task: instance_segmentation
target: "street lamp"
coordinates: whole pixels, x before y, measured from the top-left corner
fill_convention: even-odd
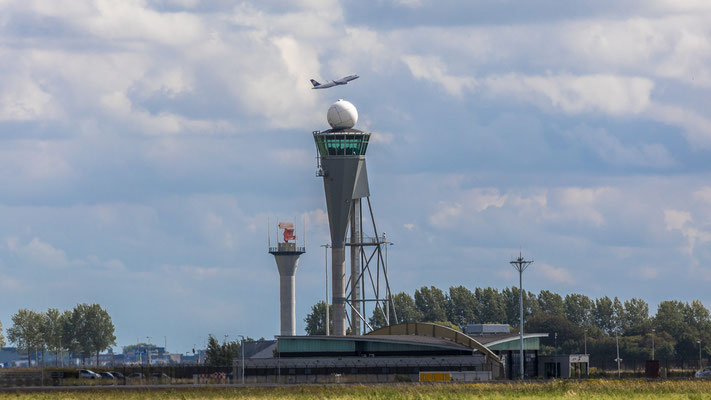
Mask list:
[[[520,359],[520,379],[523,380],[524,378],[524,354],[523,331],[523,301],[522,278],[522,274],[526,269],[534,260],[525,260],[520,253],[519,257],[515,260],[509,263],[519,272],[519,289],[520,311],[520,349],[519,353]]]
[[[554,335],[554,352],[555,356],[554,358],[555,374],[555,378],[558,378],[558,368],[557,349],[557,332],[555,332]]]
[[[242,385],[246,384],[245,383],[245,366],[244,351],[244,347],[245,337],[242,335],[236,335],[241,337],[241,350],[242,360],[241,364],[242,368],[241,375]]]
[[[329,320],[330,322],[329,313],[329,305],[328,298],[329,294],[328,287],[328,249],[331,247],[328,243],[320,246],[325,248],[325,290],[326,295],[325,300],[326,316],[325,323],[326,337],[330,335],[330,327]]]
[[[587,329],[585,329],[584,332],[584,354],[587,355]]]
[[[386,304],[385,308],[386,320],[386,325],[390,326],[390,318],[391,294],[388,286],[386,297]],[[395,244],[386,240],[385,232],[383,232],[383,238],[385,246],[385,259],[384,270],[387,275],[388,263],[388,247]]]
[[[621,377],[621,361],[619,351],[619,345],[618,332],[619,328],[615,327],[616,341],[616,348],[617,356],[616,360],[618,369],[618,379],[622,378]]]
[[[699,370],[703,369],[702,368],[701,353],[701,340],[697,340],[697,342],[699,346]]]
[[[151,364],[151,353],[150,349],[152,338],[153,337],[147,336],[148,345],[146,346],[147,360],[149,367]]]

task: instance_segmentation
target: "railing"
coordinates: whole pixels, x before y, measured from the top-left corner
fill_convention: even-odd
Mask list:
[[[283,248],[273,247],[269,247],[269,253],[284,252],[284,253],[293,252],[305,253],[305,247],[301,247]]]

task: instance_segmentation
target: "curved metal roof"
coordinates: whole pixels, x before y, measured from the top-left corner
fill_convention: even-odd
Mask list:
[[[473,338],[468,335],[445,326],[431,323],[423,323],[419,322],[415,323],[406,322],[394,325],[390,325],[373,331],[365,335],[409,335],[426,336],[450,340],[480,352],[496,362],[502,364],[498,357],[490,350]]]

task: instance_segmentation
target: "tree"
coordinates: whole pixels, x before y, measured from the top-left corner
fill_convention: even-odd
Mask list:
[[[234,359],[239,356],[241,347],[240,343],[236,341],[226,342],[226,341],[220,344],[216,338],[209,334],[208,345],[206,350],[207,364],[211,366],[231,366]],[[253,339],[245,339],[245,341],[253,341]]]
[[[55,354],[55,359],[57,363],[60,357],[60,353],[62,349],[63,326],[62,315],[58,309],[49,308],[46,313],[42,314],[43,319],[42,322],[42,332],[43,340],[48,350],[49,351]]]
[[[475,322],[476,310],[477,305],[476,298],[473,292],[463,286],[449,287],[449,293],[446,298],[446,312],[448,320],[457,326],[461,327],[467,324]]]
[[[557,333],[557,343],[559,346],[568,341],[582,341],[583,337],[583,330],[571,322],[562,314],[553,314],[542,312],[529,317],[526,327],[528,331],[533,332],[549,333],[548,337],[541,339],[541,344],[552,347],[556,342],[554,335]]]
[[[4,337],[2,333],[2,324],[0,321],[0,347],[4,347],[5,346],[5,342]]]
[[[313,305],[311,311],[304,320],[306,324],[305,328],[307,335],[326,335],[326,304],[324,301],[320,301]],[[332,331],[333,327],[333,320],[329,319],[329,330]],[[329,304],[329,313],[332,317],[332,306]]]
[[[77,347],[81,351],[83,363],[87,357],[95,354],[98,362],[99,353],[104,350],[115,344],[114,326],[108,313],[97,304],[78,304],[72,312],[70,325]]]
[[[78,336],[77,330],[74,324],[74,312],[66,309],[61,316],[62,342],[62,348],[67,351],[69,355],[75,354],[80,353],[81,349],[78,340]]]
[[[613,307],[613,301],[608,297],[606,296],[595,300],[595,314],[594,312],[595,322],[596,326],[605,333],[609,335],[614,333],[614,323],[613,316],[614,312]]]
[[[654,324],[658,332],[666,332],[675,338],[680,338],[687,332],[688,328],[684,320],[685,308],[684,304],[679,301],[662,301],[658,306],[656,315],[654,318]]]
[[[585,295],[577,294],[568,294],[564,300],[565,314],[568,320],[580,327],[588,327],[593,325],[595,305],[594,301]]]
[[[393,312],[392,306],[388,305],[390,309],[389,312],[390,324],[395,324],[397,316],[397,323],[410,322],[418,322],[422,320],[422,317],[416,306],[413,298],[408,294],[404,292],[393,294],[392,298],[395,312]],[[369,323],[373,329],[377,329],[386,326],[384,311],[379,308],[375,308],[372,315],[369,319]]]
[[[42,333],[42,316],[38,313],[34,311],[26,309],[20,309],[17,313],[12,316],[13,326],[7,332],[9,341],[16,344],[19,352],[27,352],[28,361],[28,365],[31,365],[31,358],[33,351],[35,354],[35,359],[37,362],[37,352],[43,348]]]
[[[707,310],[699,300],[695,300],[690,303],[685,304],[684,311],[684,321],[692,328],[699,332],[708,332],[711,328],[711,316],[708,309]]]
[[[625,316],[625,320],[624,327],[626,334],[635,335],[641,335],[646,333],[651,330],[650,326],[649,311],[648,305],[644,300],[637,298],[633,298],[624,302]]]
[[[512,326],[518,326],[520,322],[520,307],[519,288],[515,287],[505,288],[501,293],[505,309],[506,317],[505,322]],[[524,291],[523,292],[523,310],[524,324],[532,314],[540,313],[539,305],[535,295],[533,293]]]
[[[404,292],[401,292],[393,295],[393,301],[395,309],[397,313],[398,322],[417,322],[422,321],[423,317],[417,308],[414,299],[408,294]],[[392,311],[390,314],[392,319],[393,314]]]
[[[613,315],[612,313],[613,333],[616,329],[618,334],[625,334],[625,323],[626,319],[624,307],[620,301],[617,297],[615,297],[612,305]]]
[[[444,321],[447,319],[446,308],[446,301],[445,296],[442,290],[432,286],[428,287],[424,286],[415,292],[414,297],[416,307],[422,315],[422,320],[425,322]]]
[[[477,288],[475,290],[475,294],[477,301],[477,315],[478,323],[503,323],[506,319],[506,311],[504,306],[503,299],[498,290],[489,287],[485,289]]]
[[[559,294],[551,292],[547,290],[543,290],[539,293],[538,300],[540,311],[546,313],[556,315],[565,315],[565,310],[564,303],[562,298]]]

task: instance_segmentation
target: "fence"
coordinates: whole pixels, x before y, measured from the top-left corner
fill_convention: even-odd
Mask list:
[[[143,366],[120,365],[112,367],[90,369],[95,372],[111,372],[116,378],[101,378],[91,379],[79,377],[79,368],[54,368],[50,367],[28,368],[8,368],[0,369],[0,387],[29,386],[48,386],[99,385],[135,385],[158,384],[223,384],[232,383],[232,366],[217,367],[200,365]]]
[[[660,369],[666,370],[669,377],[691,377],[699,368],[699,358],[695,359],[667,359],[659,360]],[[590,369],[595,368],[594,375],[615,377],[618,369],[617,362],[613,359],[590,356]],[[627,375],[644,376],[645,368],[646,359],[623,359],[620,363],[620,370]],[[708,366],[706,359],[702,359],[702,366]]]

